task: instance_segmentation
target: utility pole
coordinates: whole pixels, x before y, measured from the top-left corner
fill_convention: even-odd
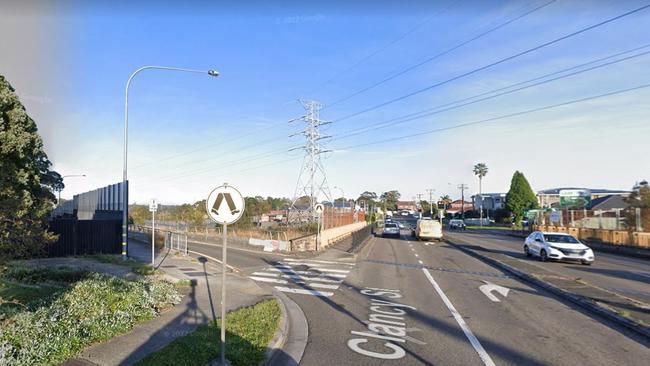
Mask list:
[[[468,189],[468,186],[465,184],[459,184],[457,188],[461,190],[461,205],[462,217],[463,221],[465,219],[464,200],[464,190]]]
[[[433,220],[433,203],[432,199],[433,195],[433,192],[435,192],[435,189],[426,189],[426,190],[429,194],[430,213],[430,215]]]
[[[419,207],[419,217],[422,218],[422,212],[421,200],[422,194],[418,193],[417,196],[417,198],[416,209],[418,205]]]
[[[321,134],[319,127],[331,123],[331,121],[324,121],[319,118],[319,112],[322,106],[319,102],[311,101],[299,100],[305,110],[305,114],[288,122],[303,121],[307,125],[304,130],[290,135],[289,137],[300,135],[306,136],[306,141],[304,145],[290,149],[289,151],[300,150],[304,150],[305,154],[294,193],[294,197],[289,212],[297,210],[295,205],[299,198],[305,196],[309,196],[309,205],[308,209],[309,219],[312,222],[317,219],[317,215],[315,211],[315,206],[318,202],[318,197],[322,194],[329,200],[331,200],[331,195],[327,181],[326,173],[321,160],[321,155],[332,150],[324,150],[320,141],[324,139],[331,138],[331,136]]]

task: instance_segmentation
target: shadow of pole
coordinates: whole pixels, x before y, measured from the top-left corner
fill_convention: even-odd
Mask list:
[[[207,258],[206,258],[202,256],[198,258],[198,262],[202,263],[205,280],[206,284],[206,288],[208,293],[208,299],[209,301],[212,318],[213,321],[216,322],[217,318],[212,298],[211,290],[209,282],[208,275],[206,267],[206,263],[208,262]]]

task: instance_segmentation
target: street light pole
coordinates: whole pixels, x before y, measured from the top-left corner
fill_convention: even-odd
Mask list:
[[[125,102],[123,152],[123,171],[122,194],[122,208],[123,212],[122,219],[122,257],[125,261],[127,258],[128,244],[128,190],[127,183],[128,179],[127,172],[128,150],[128,97],[130,84],[135,76],[143,70],[151,69],[206,74],[215,77],[220,75],[216,70],[200,70],[160,66],[143,66],[133,72],[128,79],[125,88]]]

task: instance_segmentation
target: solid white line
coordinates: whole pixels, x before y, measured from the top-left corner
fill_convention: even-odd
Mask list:
[[[310,262],[328,264],[341,264],[346,265],[353,266],[356,264],[352,263],[342,262],[330,261],[320,260],[306,259],[286,258],[285,261],[298,262]]]
[[[418,260],[419,264],[423,264],[423,261],[422,260]]]
[[[415,257],[419,257],[419,256],[416,252],[415,255],[414,253]]]
[[[316,270],[323,272],[328,272],[343,273],[347,273],[351,272],[349,270],[345,270],[333,269],[317,267]],[[280,268],[291,269],[291,264],[281,262],[280,261],[281,265],[275,265],[276,268]],[[298,264],[292,264],[295,265],[300,265]]]
[[[425,275],[445,304],[452,315],[459,325],[473,347],[476,351],[483,362],[487,366],[496,366],[479,341],[464,320],[462,316],[455,308],[426,268],[422,268]]]
[[[222,261],[219,260],[206,254],[194,251],[188,250],[189,253],[192,253],[197,254],[212,260],[220,264],[222,264]],[[240,272],[240,270],[236,267],[226,264],[226,267],[236,272]]]
[[[268,268],[267,271],[271,271],[280,272],[288,274],[295,274],[312,275],[316,275],[320,277],[329,277],[344,278],[348,275],[341,274],[337,274],[333,273],[329,274],[319,274],[309,271],[296,271],[284,268]]]
[[[295,275],[281,275],[282,278],[286,278],[294,280],[303,281],[315,281],[329,283],[341,283],[344,281],[340,280],[335,280],[323,278],[315,277],[307,277]]]
[[[316,283],[307,283],[306,285],[313,288],[317,288],[334,289],[338,289],[339,286],[337,285],[332,285]],[[301,284],[305,284],[304,282],[300,283],[301,282],[295,282]]]
[[[254,275],[261,276],[274,277],[278,277],[279,274],[275,273],[261,272],[255,272],[251,274]]]
[[[288,284],[288,281],[279,279],[267,278],[263,277],[249,276],[251,279],[262,282],[277,283],[284,284]]]
[[[240,248],[235,246],[229,246],[228,245],[227,250],[231,250],[240,251],[259,254],[265,254],[269,255],[286,257],[287,256],[291,256],[291,254],[283,254],[275,252],[257,251],[258,250]],[[221,244],[217,244],[204,242],[191,239],[188,239],[188,243],[193,243],[201,245],[218,247],[221,248],[222,246]]]
[[[333,295],[333,292],[326,292],[313,290],[301,289],[288,288],[288,287],[275,286],[276,289],[283,292],[293,293],[300,294],[310,295],[314,296],[329,297]]]

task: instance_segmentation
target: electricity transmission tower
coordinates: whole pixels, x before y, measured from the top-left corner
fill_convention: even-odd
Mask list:
[[[313,101],[298,100],[306,111],[304,115],[288,122],[292,123],[298,121],[303,121],[306,125],[305,129],[289,136],[303,135],[306,139],[305,145],[288,150],[304,150],[305,153],[296,185],[290,211],[288,217],[289,221],[298,222],[306,219],[310,221],[316,221],[316,215],[315,206],[318,202],[319,197],[323,196],[329,201],[331,201],[331,193],[327,181],[326,173],[321,160],[321,155],[331,151],[323,148],[321,144],[321,140],[332,137],[321,133],[320,127],[330,123],[329,121],[324,121],[319,118],[319,112],[322,107],[320,103]],[[307,197],[309,201],[307,209],[301,210],[295,204],[303,197]]]

